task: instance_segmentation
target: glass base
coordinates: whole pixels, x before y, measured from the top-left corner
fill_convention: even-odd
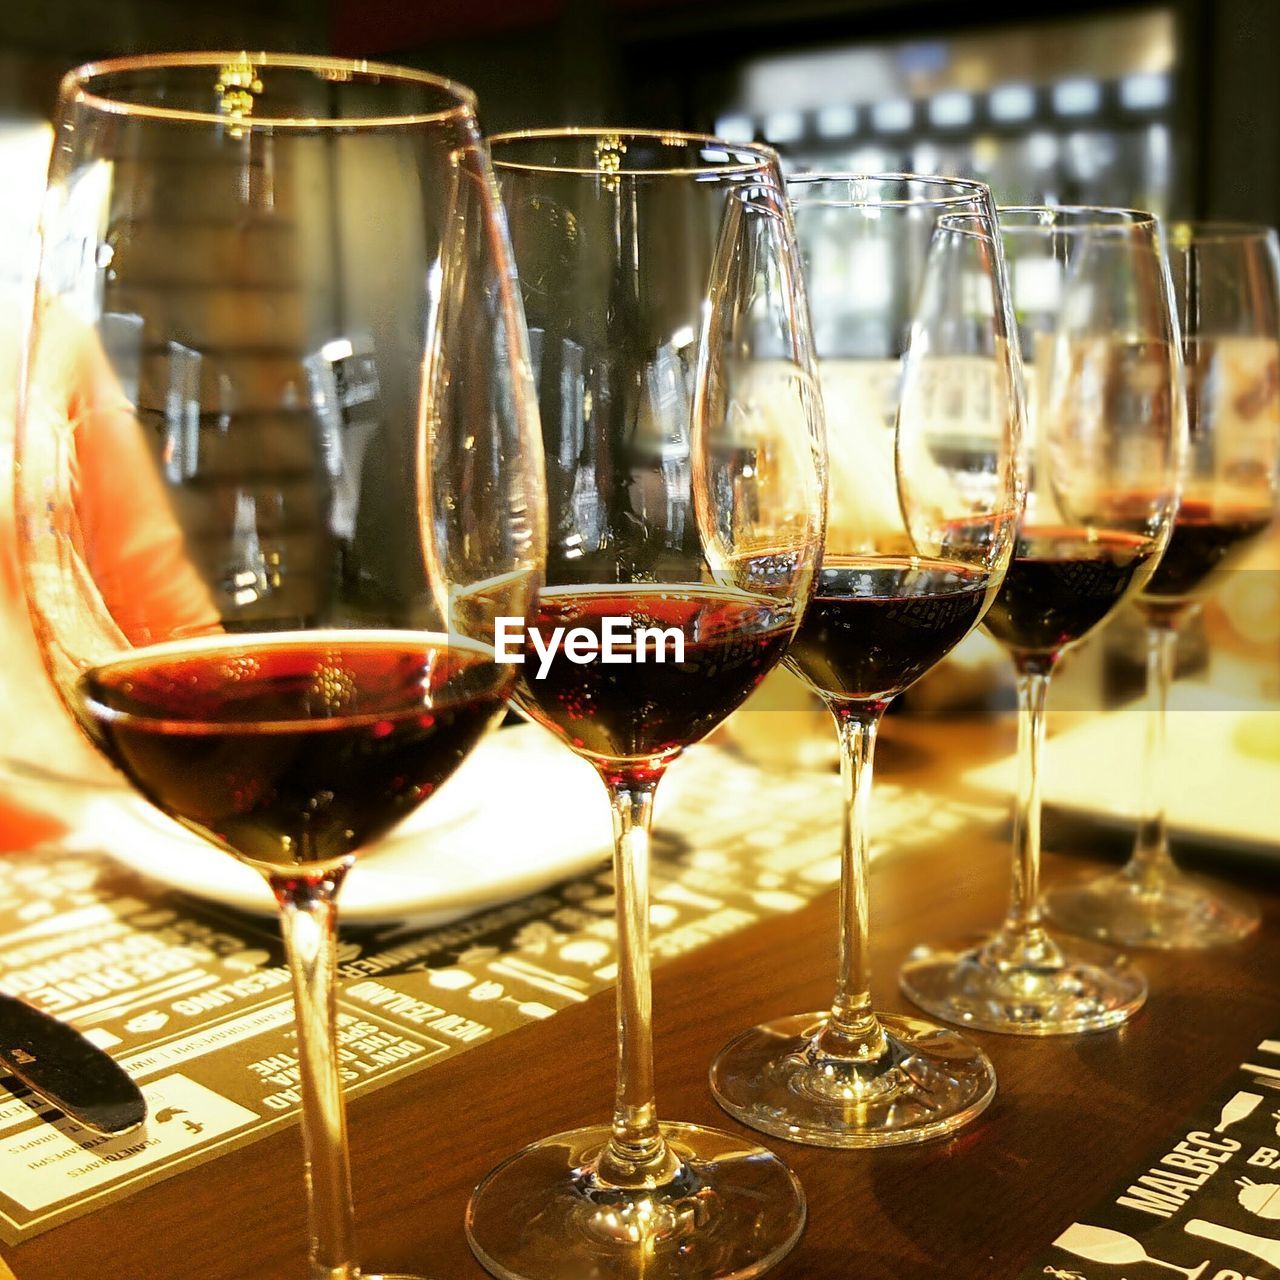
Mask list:
[[[980,1048],[955,1032],[907,1016],[878,1015],[887,1040],[887,1051],[873,1062],[860,1063],[819,1053],[814,1042],[826,1024],[826,1014],[812,1013],[778,1020],[749,1030],[731,1041],[718,1055],[709,1071],[712,1091],[719,1104],[735,1118],[766,1133],[798,1143],[839,1148],[862,1148],[912,1144],[949,1135],[977,1117],[995,1096],[996,1079],[993,1066]]]
[[[1046,896],[1046,906],[1053,919],[1069,932],[1123,946],[1168,949],[1210,948],[1234,944],[1258,929],[1260,914],[1254,902],[1207,882],[1175,871],[1146,884],[1122,871],[1078,886],[1059,889]]]
[[[900,975],[901,990],[914,1003],[932,1015],[968,1027],[1009,1034],[1044,1036],[1100,1031],[1117,1026],[1131,1018],[1145,1002],[1148,990],[1145,978],[1124,956],[1074,939],[1064,945],[1046,938],[1038,958],[1010,959],[997,937],[943,949],[919,947],[908,956]]]
[[[594,1175],[594,1163],[611,1136],[607,1126],[587,1128],[552,1136],[517,1153],[491,1172],[473,1194],[466,1215],[466,1235],[477,1260],[493,1275],[507,1280],[744,1280],[765,1274],[790,1252],[801,1236],[806,1216],[804,1196],[793,1174],[773,1153],[739,1136],[687,1124],[662,1124],[663,1137],[682,1162],[671,1182],[649,1189],[623,1190],[601,1185]]]

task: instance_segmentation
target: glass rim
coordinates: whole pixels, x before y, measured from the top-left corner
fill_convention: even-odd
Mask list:
[[[554,173],[585,177],[742,176],[766,171],[778,165],[777,152],[760,143],[736,143],[714,135],[680,130],[605,126],[562,126],[501,131],[485,137],[494,171]],[[722,151],[728,156],[751,156],[733,163],[677,166],[656,168],[621,167],[608,170],[582,165],[502,159],[497,152],[508,145],[557,139],[571,141],[591,139],[635,139],[673,146],[685,146]]]
[[[1240,241],[1271,241],[1277,238],[1276,229],[1265,224],[1225,219],[1171,219],[1166,225],[1166,232],[1171,243],[1177,248],[1188,248],[1195,244]]]
[[[1086,205],[1010,205],[996,207],[997,218],[1001,234],[1045,233],[1070,234],[1088,233],[1093,234],[1135,230],[1154,231],[1159,227],[1159,218],[1149,211],[1118,206]]]
[[[75,102],[109,114],[196,124],[234,125],[237,129],[282,129],[286,130],[357,129],[439,123],[476,116],[477,95],[468,87],[441,75],[384,62],[317,55],[240,50],[230,51],[211,50],[140,55],[96,60],[81,64],[66,73],[59,84],[58,103]],[[335,84],[361,77],[427,86],[455,99],[453,104],[429,111],[352,117],[238,116],[126,101],[94,89],[94,83],[110,76],[150,70],[177,70],[202,67],[219,68],[238,65],[259,66],[299,71],[334,72]]]
[[[994,204],[989,185],[977,179],[901,171],[866,173],[832,170],[790,174],[785,178],[789,196],[794,188],[829,183],[921,184],[927,187],[950,188],[953,194],[901,199],[849,196],[802,201],[808,206],[825,205],[832,207],[859,208],[959,207],[976,205],[990,209]]]

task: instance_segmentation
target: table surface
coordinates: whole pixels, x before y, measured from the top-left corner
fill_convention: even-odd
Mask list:
[[[834,1152],[767,1140],[793,1166],[809,1197],[808,1229],[794,1254],[773,1273],[783,1280],[970,1280],[1014,1277],[1043,1252],[1059,1229],[1081,1215],[1167,1138],[1208,1097],[1257,1043],[1280,1028],[1280,902],[1274,866],[1218,868],[1259,896],[1266,912],[1261,932],[1238,947],[1209,953],[1145,953],[1141,959],[1153,992],[1143,1013],[1121,1031],[1085,1037],[1038,1040],[976,1034],[996,1064],[1001,1088],[981,1120],[952,1140],[883,1152]],[[613,1072],[613,1000],[607,993],[354,1102],[350,1109],[352,1164],[364,1265],[445,1280],[478,1280],[485,1275],[467,1250],[461,1223],[470,1189],[502,1157],[547,1134],[607,1119]],[[294,1128],[168,1180],[5,1252],[19,1280],[298,1280],[306,1274],[299,1135]],[[730,1035],[765,1017],[824,1007],[831,995],[835,946],[835,903],[830,895],[794,914],[775,918],[662,966],[655,973],[658,1102],[662,1116],[736,1129],[707,1092],[706,1066]],[[873,871],[873,952],[878,1002],[886,1010],[909,1009],[895,987],[896,968],[912,945],[994,925],[1003,911],[1008,883],[1007,830],[974,831],[929,851],[884,861]],[[1013,732],[1007,720],[976,725],[893,721],[886,731],[881,771],[902,782],[948,787],[959,766],[1009,751]],[[1046,855],[1046,883],[1086,874],[1123,850],[1115,839],[1078,823],[1048,827],[1047,844],[1072,852]]]

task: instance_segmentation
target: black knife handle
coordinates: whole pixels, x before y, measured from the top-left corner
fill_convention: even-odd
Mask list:
[[[104,1135],[120,1135],[138,1128],[146,1118],[146,1102],[137,1085],[111,1057],[74,1028],[13,997],[0,993],[0,1065],[30,1089],[81,1125]]]

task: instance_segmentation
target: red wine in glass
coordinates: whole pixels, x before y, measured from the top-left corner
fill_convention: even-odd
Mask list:
[[[629,585],[543,591],[536,616],[530,623],[548,644],[556,629],[584,629],[598,645],[604,637],[607,619],[624,619],[623,638],[612,645],[619,661],[575,661],[564,645],[555,648],[542,672],[543,659],[528,640],[516,704],[580,753],[604,762],[668,758],[705,736],[748,696],[780,659],[794,631],[794,614],[789,604],[740,590],[709,585]],[[680,636],[679,662],[674,642]]]
[[[787,664],[825,693],[844,699],[885,702],[909,686],[948,653],[977,622],[990,601],[991,571],[962,561],[920,557],[876,558],[838,557],[824,561],[813,598],[788,655]]]
[[[268,639],[228,635],[165,646],[91,670],[77,684],[78,706],[97,744],[145,797],[171,817],[248,861],[270,867],[335,865],[378,838],[436,791],[502,712],[515,669],[494,664],[492,651],[454,638],[409,633],[344,631],[295,633]]]
[[[1150,580],[1141,592],[1140,602],[1147,611],[1163,614],[1180,612],[1206,585],[1213,571],[1227,566],[1256,538],[1270,526],[1273,516],[1270,510],[1251,507],[1214,504],[1204,499],[1185,498],[1180,505],[1168,544]]]
[[[984,620],[988,632],[1014,652],[1054,654],[1086,635],[1112,612],[1154,553],[1153,539],[1120,531],[1092,531],[1081,528],[1032,526],[1021,531],[1003,584]]]

